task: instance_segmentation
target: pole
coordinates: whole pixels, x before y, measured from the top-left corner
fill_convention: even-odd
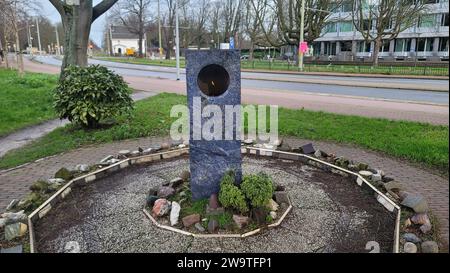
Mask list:
[[[39,23],[39,19],[40,18],[36,17],[36,23],[37,31],[38,39],[39,51],[40,56],[42,52],[41,41],[40,34]]]
[[[28,46],[31,54],[32,50],[32,44],[30,36],[31,38],[31,32],[28,20],[27,21],[26,25],[27,24],[26,28],[27,26],[27,34]]]
[[[301,18],[300,25],[300,43],[301,45],[304,41],[304,33],[305,7],[305,0],[301,0],[301,7],[300,14]],[[304,55],[302,51],[300,49],[300,44],[299,46],[299,70],[302,71],[303,71],[304,67],[303,60]]]
[[[56,37],[57,47],[56,52],[57,56],[60,56],[61,55],[60,50],[60,43],[59,38],[58,27],[56,24],[55,29]]]
[[[159,45],[159,51],[160,63],[162,63],[163,57],[162,58],[163,53],[162,44],[162,34],[161,19],[160,2],[160,0],[158,0],[158,27]]]
[[[176,60],[177,76],[177,80],[180,80],[180,46],[179,27],[179,17],[178,4],[178,0],[175,0],[175,5],[176,23]]]
[[[110,47],[110,51],[109,53],[110,57],[114,55],[114,51],[112,39],[112,26],[110,23],[109,28],[109,39]]]

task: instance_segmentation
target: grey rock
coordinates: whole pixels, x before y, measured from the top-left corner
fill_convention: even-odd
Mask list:
[[[67,242],[64,248],[64,252],[67,253],[80,253],[80,246],[78,242],[74,241],[69,241],[71,242]]]
[[[426,241],[421,244],[421,249],[422,253],[439,253],[439,247],[437,243],[433,241]]]
[[[349,164],[350,166],[350,161],[344,157],[340,157],[336,158],[334,163],[338,166],[344,168],[348,168]]]
[[[3,218],[0,218],[0,229],[3,229],[5,226],[7,222],[7,220]]]
[[[250,218],[248,217],[237,215],[233,215],[233,218],[232,218],[234,222],[239,229],[241,229],[248,225]]]
[[[175,190],[172,187],[168,186],[162,186],[164,187],[160,187],[158,190],[157,196],[160,198],[168,198],[174,195],[175,194]]]
[[[315,157],[319,158],[323,158],[328,156],[326,153],[320,150],[316,150],[318,151],[315,151],[314,156],[315,154]]]
[[[289,204],[289,198],[287,192],[281,191],[274,193],[274,198],[277,203],[280,204],[282,203]]]
[[[304,154],[314,154],[316,152],[315,148],[314,148],[312,143],[308,143],[308,144],[302,146],[301,148]]]
[[[77,166],[76,164],[75,170],[81,172],[85,172],[89,171],[89,166],[86,164],[78,164]]]
[[[427,234],[431,232],[432,228],[432,227],[431,223],[428,223],[421,225],[419,229],[420,229],[422,233]]]
[[[374,182],[380,182],[382,181],[382,177],[379,173],[375,173],[377,174],[373,174],[371,177],[371,180]]]
[[[277,212],[273,211],[272,210],[269,214],[273,220],[277,219],[277,216],[278,218]]]
[[[132,151],[130,154],[131,157],[136,157],[141,155],[141,152],[137,150],[136,151]]]
[[[364,178],[369,179],[372,177],[373,173],[369,171],[363,170],[358,172],[360,173],[359,174],[364,177]]]
[[[52,178],[54,179],[49,179],[47,180],[49,184],[52,184],[61,185],[65,183],[65,180],[61,178]]]
[[[118,152],[119,156],[121,156],[126,157],[130,155],[131,153],[131,151],[129,150],[121,150],[120,152],[119,150],[119,154]]]
[[[153,148],[149,148],[144,150],[143,150],[142,154],[144,155],[148,155],[152,153],[153,153],[154,149]]]
[[[23,253],[23,247],[22,245],[18,245],[10,248],[2,249],[1,248],[0,253],[5,254],[16,254]]]
[[[171,180],[169,185],[173,188],[176,188],[183,184],[183,182],[184,182],[182,178],[178,177],[176,178],[172,180]]]
[[[356,167],[358,170],[359,171],[367,170],[368,168],[368,164],[360,162],[357,164],[356,163]]]
[[[270,198],[269,203],[267,207],[269,210],[270,211],[276,211],[274,212],[278,211],[279,205],[280,204],[277,204],[272,198],[271,200]]]
[[[422,241],[419,237],[412,233],[406,233],[403,235],[403,239],[407,242],[410,242],[416,244],[422,242]]]
[[[424,213],[428,212],[429,208],[427,203],[425,199],[422,195],[418,194],[409,194],[403,200],[401,204],[402,205],[406,207],[408,207],[412,209],[417,213]]]
[[[292,147],[288,144],[284,142],[279,146],[278,146],[277,150],[279,151],[286,152],[292,152]]]
[[[197,222],[194,226],[198,231],[202,233],[206,231],[204,227],[203,228],[202,224],[198,223]]]
[[[417,253],[417,247],[414,243],[410,242],[406,242],[404,245],[404,252],[407,253]]]
[[[114,156],[113,155],[109,155],[107,156],[101,160],[100,161],[101,164],[106,163],[110,160],[114,158]]]
[[[22,223],[13,223],[15,224],[10,224],[5,226],[5,240],[10,241],[16,238],[21,237],[26,234],[27,229],[27,225],[26,225]]]
[[[411,222],[418,225],[431,224],[430,220],[427,214],[425,213],[418,213],[411,217]]]
[[[403,187],[401,183],[393,181],[389,182],[384,184],[383,185],[386,190],[387,191],[398,190],[400,191]]]
[[[27,223],[28,217],[24,212],[23,210],[15,213],[13,212],[6,212],[1,215],[2,218],[6,220],[6,224],[13,224],[19,222],[23,223]]]
[[[219,228],[219,223],[218,221],[214,219],[210,219],[210,221],[208,223],[208,232],[211,233],[215,233]]]
[[[186,170],[185,170],[181,173],[181,177],[185,183],[186,182],[189,181],[190,177],[190,172]]]
[[[8,205],[6,208],[6,211],[8,211],[14,208],[19,202],[19,200],[15,199],[13,199]]]

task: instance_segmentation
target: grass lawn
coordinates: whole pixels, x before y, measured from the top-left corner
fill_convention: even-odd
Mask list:
[[[123,63],[127,63],[145,65],[161,66],[168,67],[176,67],[176,60],[154,60],[142,58],[126,57],[101,57],[100,60],[116,62]],[[183,69],[185,66],[185,60],[181,58],[180,63],[180,65]]]
[[[25,74],[24,78],[19,78],[17,72],[13,70],[0,69],[0,136],[4,136],[22,128],[55,118],[56,114],[53,110],[52,102],[53,103],[52,90],[57,82],[57,77],[52,75],[29,73]]]
[[[279,123],[280,135],[297,137],[315,140],[324,140],[342,143],[349,143],[397,157],[420,163],[447,173],[448,162],[449,136],[448,126],[438,126],[413,122],[391,121],[383,119],[372,119],[363,117],[349,116],[303,110],[293,110],[280,108],[279,113]],[[168,135],[171,124],[175,119],[169,116],[172,105],[186,103],[186,97],[181,95],[163,93],[154,97],[137,102],[134,117],[129,120],[125,118],[119,118],[117,124],[108,128],[92,131],[85,131],[70,125],[56,130],[33,143],[17,150],[12,151],[0,160],[0,168],[8,168],[47,156],[53,155],[86,145],[149,136]]]
[[[381,64],[377,67],[373,67],[369,65],[321,65],[305,64],[305,72],[321,72],[344,73],[371,74],[402,75],[449,76],[449,71],[448,67],[424,67],[409,65],[411,66],[384,66]],[[270,62],[266,60],[257,60],[253,61],[242,61],[241,64],[242,69],[263,70],[286,71],[298,71],[298,67],[294,64],[290,64],[286,61],[278,61]],[[101,60],[125,63],[171,67],[176,67],[176,60],[153,60],[142,58],[110,57],[102,57]],[[185,60],[181,59],[180,63],[181,67],[185,68]]]

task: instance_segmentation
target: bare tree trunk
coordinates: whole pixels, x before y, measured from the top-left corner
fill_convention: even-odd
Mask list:
[[[5,65],[8,70],[9,68],[9,63],[8,56],[9,52],[8,47],[7,33],[6,24],[4,26],[4,32],[3,34],[5,42],[5,47],[3,48],[4,50]]]
[[[20,41],[18,28],[17,21],[16,11],[14,11],[14,17],[13,24],[14,32],[16,47],[17,68],[18,69],[19,77],[23,77],[24,73],[24,67],[23,58],[20,46]]]
[[[373,53],[373,66],[378,66],[379,62],[378,58],[380,49],[382,42],[382,38],[381,36],[375,40],[375,47]]]
[[[61,69],[61,80],[64,75],[64,70],[67,66],[72,65],[84,67],[88,65],[88,58],[87,54],[91,24],[100,16],[119,0],[103,0],[93,8],[93,0],[80,0],[80,5],[69,5],[59,0],[49,0],[61,15],[63,27],[65,35],[64,46],[64,54],[63,63]]]
[[[88,63],[87,53],[89,40],[89,34],[91,29],[92,9],[85,5],[80,5],[80,8],[73,7],[71,13],[66,13],[63,19],[63,27],[65,35],[64,47],[65,51],[62,68],[63,69],[70,65],[85,67]]]
[[[249,61],[252,62],[254,58],[254,41],[252,40],[250,41],[251,45],[250,43],[249,57]]]

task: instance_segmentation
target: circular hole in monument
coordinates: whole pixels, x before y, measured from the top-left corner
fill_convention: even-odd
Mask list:
[[[230,82],[230,77],[227,71],[220,65],[213,64],[204,67],[200,72],[197,79],[198,85],[200,89],[205,95],[210,96],[219,96],[226,92],[229,86]]]

